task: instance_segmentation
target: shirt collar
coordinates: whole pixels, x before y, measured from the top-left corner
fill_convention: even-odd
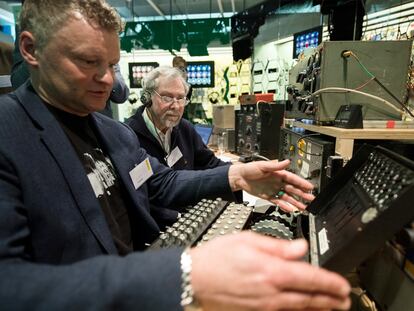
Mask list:
[[[172,128],[168,128],[165,134],[155,127],[154,123],[150,120],[148,109],[144,109],[142,115],[143,118],[147,127],[150,132],[156,139],[161,145],[166,153],[169,154],[170,152],[171,138]]]

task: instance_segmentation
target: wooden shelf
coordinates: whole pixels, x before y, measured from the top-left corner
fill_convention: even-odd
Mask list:
[[[414,129],[381,129],[377,128],[357,129],[346,129],[328,126],[319,126],[306,124],[299,122],[292,122],[292,126],[303,128],[307,130],[315,132],[334,137],[336,137],[335,152],[340,155],[346,160],[348,160],[352,157],[354,141],[356,139],[372,139],[395,140],[414,140]]]

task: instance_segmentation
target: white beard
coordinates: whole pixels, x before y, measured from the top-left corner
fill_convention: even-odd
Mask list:
[[[177,125],[180,121],[181,118],[178,114],[177,119],[178,120],[173,120],[168,117],[166,112],[160,119],[161,124],[165,127],[170,128],[171,128]]]

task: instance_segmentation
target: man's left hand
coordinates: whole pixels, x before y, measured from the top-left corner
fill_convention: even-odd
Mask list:
[[[286,211],[304,210],[307,206],[299,200],[312,201],[315,197],[310,193],[313,188],[312,184],[304,179],[286,170],[291,161],[287,160],[279,162],[276,159],[271,161],[262,161],[252,162],[245,164],[238,164],[230,166],[229,173],[229,182],[233,191],[244,190],[249,193],[269,201],[279,206]]]

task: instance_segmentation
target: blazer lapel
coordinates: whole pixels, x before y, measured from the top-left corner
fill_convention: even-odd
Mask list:
[[[98,114],[94,114],[93,118],[105,150],[108,154],[122,181],[135,209],[138,213],[140,220],[141,226],[148,226],[150,230],[158,231],[159,229],[154,219],[150,216],[148,194],[146,190],[142,191],[138,191],[134,189],[129,172],[145,158],[145,156],[137,162],[138,156],[139,151],[140,153],[138,140],[136,140],[136,146],[133,146],[133,150],[129,150],[130,144],[123,144],[119,140],[115,127],[110,130],[106,130],[103,134],[103,129],[108,127],[104,123],[101,116],[98,117]],[[131,130],[131,135],[135,137],[135,133]],[[147,189],[145,184],[140,187]]]
[[[75,201],[88,226],[95,237],[109,254],[116,254],[117,250],[115,246],[103,212],[98,200],[97,200],[81,163],[71,143],[58,122],[45,106],[46,105],[37,95],[28,82],[25,88],[21,87],[15,92],[24,108],[35,124],[40,130],[40,139],[48,149],[60,167],[65,178],[70,188]]]

